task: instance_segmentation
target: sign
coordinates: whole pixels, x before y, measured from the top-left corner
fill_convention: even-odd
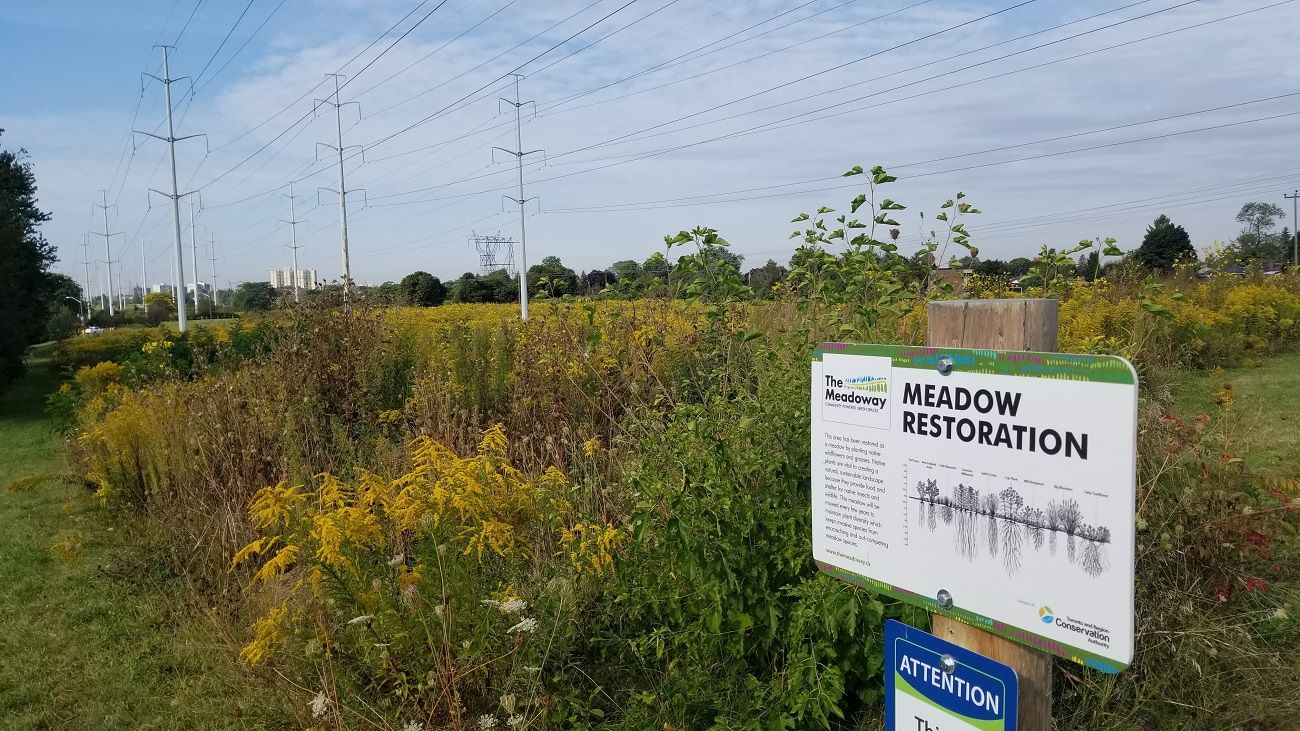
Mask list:
[[[813,548],[818,567],[840,578],[953,617],[986,630],[1107,672],[1117,672],[1132,662],[1134,626],[1134,535],[1137,378],[1128,361],[1109,356],[870,345],[826,344],[817,349],[811,371]]]
[[[887,620],[885,625],[886,661],[885,679],[886,731],[1015,731],[1017,723],[1018,682],[1015,669],[923,631],[893,620]]]

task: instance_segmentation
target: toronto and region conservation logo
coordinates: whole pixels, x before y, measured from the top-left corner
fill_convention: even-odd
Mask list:
[[[1038,608],[1038,613],[1041,621],[1046,624],[1052,624],[1054,617],[1053,609],[1045,605]]]

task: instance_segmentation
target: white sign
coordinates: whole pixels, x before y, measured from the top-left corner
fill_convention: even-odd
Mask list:
[[[956,617],[1002,635],[1107,672],[1118,672],[1133,659],[1134,535],[1137,380],[1131,365],[1118,357],[893,346],[827,344],[812,365],[813,551],[819,567],[840,577]]]

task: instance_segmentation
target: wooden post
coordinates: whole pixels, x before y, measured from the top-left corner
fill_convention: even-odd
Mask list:
[[[1057,350],[1058,314],[1057,301],[1052,299],[1005,299],[999,300],[932,301],[928,308],[928,342],[930,346],[1049,352]],[[937,614],[932,616],[932,628],[935,635],[1010,666],[1016,671],[1019,682],[1018,727],[1022,731],[1050,731],[1052,727],[1052,656],[953,619]]]

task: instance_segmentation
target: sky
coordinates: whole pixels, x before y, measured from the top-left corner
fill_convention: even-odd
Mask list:
[[[942,202],[961,190],[982,213],[965,222],[983,258],[1013,258],[1095,237],[1114,236],[1122,249],[1136,248],[1150,222],[1162,212],[1187,229],[1198,249],[1237,235],[1236,211],[1256,199],[1291,208],[1282,195],[1300,186],[1300,68],[1294,31],[1300,24],[1296,0],[1127,0],[1086,1],[822,0],[147,0],[129,3],[52,0],[0,6],[0,146],[28,150],[62,272],[99,283],[111,257],[117,286],[170,281],[176,254],[167,143],[166,117],[159,44],[169,44],[176,137],[176,167],[179,205],[184,270],[221,285],[268,278],[268,269],[289,265],[295,232],[300,266],[335,281],[342,273],[337,136],[342,130],[351,274],[362,285],[393,281],[420,269],[447,280],[480,268],[472,233],[520,237],[516,159],[509,151],[538,151],[524,157],[526,256],[530,264],[552,254],[579,272],[663,251],[663,236],[702,225],[719,230],[750,267],[790,259],[792,218],[822,205],[845,209],[866,181],[839,176],[852,165],[882,165],[899,179],[878,193],[908,206],[898,217],[905,251],[918,248]],[[520,130],[515,129],[514,73],[519,74]],[[330,105],[338,77],[340,111]]]

